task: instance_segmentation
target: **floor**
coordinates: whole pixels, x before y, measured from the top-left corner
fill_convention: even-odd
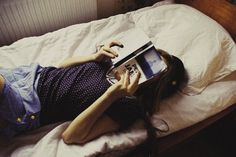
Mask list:
[[[191,140],[186,141],[164,154],[158,155],[156,156],[159,157],[236,157],[236,111],[218,121],[191,138]],[[144,156],[139,153],[132,153],[127,156],[124,157],[146,157],[146,155]]]

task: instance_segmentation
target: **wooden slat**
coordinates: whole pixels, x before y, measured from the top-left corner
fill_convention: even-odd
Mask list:
[[[0,0],[0,46],[8,45],[17,40],[25,37],[42,35],[42,34],[53,31],[71,25],[86,22],[97,19],[97,5],[96,0],[20,0],[2,1]]]

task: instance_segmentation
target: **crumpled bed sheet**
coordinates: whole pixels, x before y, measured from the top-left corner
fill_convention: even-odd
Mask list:
[[[182,47],[179,46],[177,35],[185,32],[179,32],[174,28],[183,23],[188,21],[174,18],[166,19],[166,17],[176,16],[176,14],[188,20],[189,14],[197,12],[189,7],[182,5],[171,4],[161,6],[156,5],[125,14],[117,15],[109,18],[82,24],[75,25],[37,37],[31,37],[20,40],[11,45],[0,48],[0,65],[6,67],[14,67],[18,65],[29,64],[32,62],[37,62],[44,66],[53,65],[57,65],[69,56],[78,55],[84,55],[94,53],[97,45],[105,40],[110,39],[117,33],[136,27],[143,29],[152,40],[156,46],[174,54],[186,61],[186,57],[191,55],[183,55],[189,53],[187,50],[196,49],[196,46],[207,47],[207,43],[198,45],[198,42],[185,39],[186,44]],[[59,138],[62,132],[68,126],[69,122],[49,125],[17,137],[14,141],[0,142],[0,156],[25,157],[39,157],[43,156],[52,157],[63,157],[67,156],[74,157],[89,157],[104,153],[122,150],[134,147],[146,139],[146,132],[143,127],[142,122],[138,122],[129,129],[123,132],[115,133],[111,133],[100,137],[84,145],[67,145]],[[166,121],[169,127],[169,131],[165,133],[159,133],[158,136],[165,136],[187,127],[195,124],[225,109],[236,102],[236,74],[234,73],[228,77],[209,83],[206,88],[199,93],[190,95],[180,91],[172,97],[163,101],[158,112],[153,117],[153,122],[158,128],[167,127],[160,123],[160,118]],[[161,13],[164,17],[153,20],[147,17],[159,15]],[[235,46],[230,50],[235,54]],[[192,16],[197,17],[198,13]],[[204,15],[201,15],[200,22]],[[170,37],[172,32],[173,39]],[[194,28],[193,32],[198,30]],[[176,39],[177,45],[174,44]]]

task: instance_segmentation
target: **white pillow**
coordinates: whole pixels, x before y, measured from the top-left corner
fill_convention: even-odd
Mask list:
[[[57,65],[66,58],[73,55],[83,54],[85,55],[95,52],[95,45],[111,37],[115,36],[119,33],[137,27],[141,28],[152,40],[156,47],[164,50],[180,58],[183,62],[189,74],[189,81],[183,92],[189,95],[193,95],[201,93],[207,86],[207,85],[224,77],[236,70],[236,50],[235,43],[226,31],[217,23],[205,15],[194,9],[185,5],[170,4],[157,7],[148,7],[150,8],[115,16],[109,18],[82,24],[75,25],[41,36],[22,39],[12,45],[0,48],[1,56],[0,58],[1,64],[7,67],[11,67],[23,64],[30,64],[32,61],[37,62],[44,66],[51,65]]]
[[[183,92],[189,95],[195,95],[200,93],[211,83],[217,81],[226,76],[236,69],[236,47],[234,42],[230,36],[223,27],[218,24],[218,23],[202,13],[192,8],[185,5],[178,5],[166,5],[155,8],[145,12],[142,12],[133,16],[136,26],[144,30],[154,43],[156,47],[160,48],[178,57],[182,60],[189,75],[189,82]]]

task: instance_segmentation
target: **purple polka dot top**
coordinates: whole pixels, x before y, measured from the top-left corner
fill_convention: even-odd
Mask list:
[[[41,125],[43,125],[60,121],[72,120],[88,107],[96,100],[110,87],[110,83],[106,79],[106,72],[109,67],[107,63],[101,62],[90,62],[83,64],[66,68],[45,67],[42,71],[39,79],[38,88],[38,93],[41,104],[41,108],[40,121]],[[126,127],[135,121],[138,117],[138,113],[135,112],[134,100],[123,98],[118,100],[108,108],[108,110],[104,112],[115,121],[121,125],[121,127]]]

